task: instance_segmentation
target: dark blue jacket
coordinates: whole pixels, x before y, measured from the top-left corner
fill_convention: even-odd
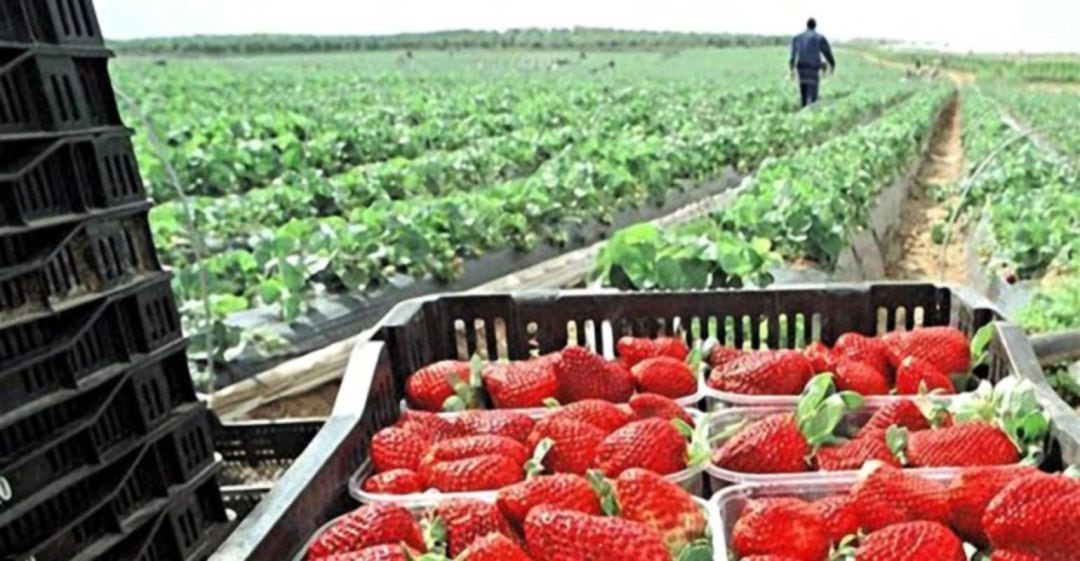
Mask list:
[[[829,66],[835,68],[835,61],[829,43],[825,37],[813,30],[808,29],[793,38],[792,42],[790,66],[794,68],[799,67],[814,70],[820,69],[822,65],[822,57],[828,62]]]

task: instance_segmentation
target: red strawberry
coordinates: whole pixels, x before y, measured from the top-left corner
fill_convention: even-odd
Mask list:
[[[858,514],[852,496],[848,494],[843,494],[832,496],[816,501],[814,505],[822,515],[826,525],[827,534],[833,544],[839,544],[845,537],[857,533],[859,528]]]
[[[677,398],[694,394],[697,390],[698,385],[696,375],[685,362],[669,357],[658,357],[644,360],[636,364],[631,371],[636,380],[639,391],[658,394],[673,398]]]
[[[528,513],[537,505],[548,505],[562,509],[578,511],[588,514],[601,515],[599,499],[591,484],[584,477],[573,474],[540,475],[502,489],[498,492],[496,503],[503,514],[511,523],[519,526],[523,524]]]
[[[420,460],[432,445],[434,439],[433,435],[415,430],[410,430],[397,427],[388,427],[379,431],[373,436],[370,449],[372,461],[376,471],[381,472],[397,469],[407,469],[413,471],[418,471]]]
[[[319,535],[308,549],[308,559],[312,560],[343,552],[355,551],[379,545],[403,543],[419,551],[427,551],[419,525],[407,509],[396,504],[376,503],[363,506],[338,519]]]
[[[928,327],[884,338],[890,362],[897,368],[905,358],[912,356],[927,361],[945,374],[966,373],[971,369],[971,355],[970,344],[963,332],[951,327]]]
[[[878,460],[897,467],[901,466],[899,461],[890,450],[885,438],[885,431],[862,432],[854,439],[839,445],[821,447],[816,454],[815,459],[820,470],[827,471],[858,470],[869,460]]]
[[[418,473],[407,469],[394,469],[373,475],[366,480],[363,485],[364,490],[370,493],[393,494],[406,494],[419,493],[423,491],[423,482]]]
[[[495,407],[507,409],[519,408],[542,407],[545,400],[555,398],[557,394],[557,382],[554,365],[540,360],[530,360],[528,361],[498,362],[485,365],[482,374],[485,387]]]
[[[704,536],[706,519],[702,509],[688,492],[678,485],[667,480],[653,472],[637,468],[631,468],[623,472],[611,485],[622,518],[641,523],[659,534],[674,557],[687,545]]]
[[[862,395],[888,395],[890,390],[888,380],[880,371],[862,362],[855,362],[846,358],[841,358],[835,362],[834,377],[837,389],[856,392]]]
[[[981,547],[985,547],[990,543],[982,528],[982,518],[988,504],[1007,484],[1014,480],[1024,476],[1039,473],[1035,468],[1028,466],[1017,466],[992,466],[965,468],[952,481],[948,490],[953,529],[967,541]]]
[[[919,521],[898,524],[876,531],[861,540],[855,555],[855,561],[967,561],[961,540],[945,526],[937,522]]]
[[[744,351],[717,344],[713,347],[709,353],[708,361],[710,366],[715,369],[721,367],[729,362],[746,354]]]
[[[688,459],[687,441],[671,422],[658,419],[649,419],[630,423],[609,435],[596,447],[593,465],[610,477],[615,477],[630,468],[637,467],[648,469],[663,475],[677,472],[686,468]]]
[[[562,406],[549,413],[547,417],[570,420],[587,423],[598,428],[606,435],[618,429],[634,419],[633,415],[611,402],[597,399],[588,399]]]
[[[402,411],[394,426],[411,431],[431,435],[432,439],[437,439],[464,436],[457,431],[452,422],[436,413],[407,409]]]
[[[454,422],[456,430],[465,435],[478,435],[482,434],[504,436],[525,443],[536,422],[527,415],[518,412],[494,410],[490,411],[463,411]]]
[[[414,551],[408,550],[397,544],[384,544],[366,548],[361,550],[335,554],[331,556],[319,558],[319,561],[409,561],[417,556]]]
[[[801,561],[798,559],[793,557],[780,555],[751,555],[753,556],[743,557],[740,561]]]
[[[941,389],[946,395],[956,393],[955,388],[950,378],[930,363],[924,360],[910,356],[902,360],[896,372],[896,390],[899,395],[915,395],[924,391],[928,392]]]
[[[441,502],[434,510],[434,516],[442,525],[445,530],[448,553],[451,557],[455,557],[468,548],[478,540],[493,533],[499,533],[507,537],[515,535],[509,523],[494,504],[482,501],[458,499]]]
[[[427,488],[433,488],[443,492],[455,492],[493,490],[524,480],[524,472],[522,464],[515,462],[510,456],[491,454],[450,461],[438,462],[423,466],[420,473]]]
[[[995,550],[991,556],[989,561],[1045,561],[1042,557],[1032,554],[1017,552],[1002,550]]]
[[[592,425],[576,421],[547,417],[539,421],[527,440],[527,447],[534,450],[543,439],[551,439],[553,445],[541,462],[551,471],[557,473],[572,473],[582,475],[589,469],[594,459],[596,449],[606,436],[604,432]]]
[[[907,437],[906,455],[908,464],[914,467],[955,467],[1014,464],[1020,461],[1020,456],[1016,446],[1005,432],[990,423],[979,421],[974,421],[947,427],[910,433]]]
[[[982,518],[982,526],[993,548],[1036,555],[1046,561],[1074,561],[1080,546],[1080,480],[1060,475],[1049,475],[1041,473],[1022,477],[1008,484],[990,501]]]
[[[560,360],[556,363],[555,368],[558,381],[558,397],[560,402],[564,404],[591,398],[595,398],[618,403],[626,402],[634,391],[634,380],[632,375],[618,363],[608,363],[599,355],[583,347],[569,347],[562,351]]]
[[[799,351],[781,350],[779,351],[762,351],[747,353],[711,370],[707,384],[717,390],[745,394],[760,395],[764,394],[779,395],[798,395],[808,380],[813,374],[813,366]]]
[[[883,342],[877,338],[869,337],[856,333],[845,333],[839,337],[833,347],[833,353],[838,359],[842,357],[855,362],[862,362],[886,376],[891,372],[887,350]]]
[[[830,348],[821,341],[811,343],[801,351],[811,363],[815,372],[818,373],[830,372],[834,370],[836,362],[836,358]]]
[[[460,561],[531,561],[530,557],[524,552],[516,541],[501,533],[495,532],[476,540],[461,554]]]
[[[631,368],[635,365],[647,359],[659,357],[669,357],[679,361],[684,361],[689,353],[689,347],[680,339],[669,337],[661,337],[653,339],[624,336],[617,341],[616,348],[620,360],[626,368]]]
[[[894,425],[913,431],[925,430],[930,428],[930,423],[915,402],[906,399],[891,402],[877,410],[863,427],[861,431],[883,431]]]
[[[809,470],[805,459],[810,455],[811,449],[792,414],[774,414],[757,421],[745,427],[734,436],[722,444],[713,457],[713,463],[720,467],[730,470],[748,473],[774,473],[803,472]]]
[[[596,516],[542,505],[531,510],[526,519],[524,527],[529,552],[533,559],[556,561],[580,561],[625,559],[629,553],[635,561],[671,561],[671,556],[657,533],[640,523],[613,517]]]
[[[692,427],[696,424],[685,409],[669,398],[657,394],[643,393],[634,396],[630,399],[629,406],[639,420],[653,418],[668,420],[679,419]]]
[[[447,399],[456,395],[454,384],[461,383],[468,383],[471,375],[471,366],[469,362],[450,360],[445,360],[424,367],[410,375],[406,381],[406,394],[410,403],[417,408],[428,411],[442,411]]]
[[[795,498],[750,499],[744,507],[740,516],[732,530],[733,549],[738,556],[773,555],[789,557],[801,561],[824,561],[828,556],[830,543],[826,523],[821,513],[814,505]]]
[[[513,460],[515,464],[522,465],[529,459],[530,453],[524,445],[513,439],[507,437],[491,435],[474,435],[435,442],[421,461],[421,466],[425,466],[440,462],[458,460],[473,457],[493,454],[505,456]]]
[[[924,520],[947,524],[950,518],[947,493],[944,487],[937,483],[905,472],[892,466],[880,465],[853,487],[851,491],[862,530],[874,531],[898,523]]]

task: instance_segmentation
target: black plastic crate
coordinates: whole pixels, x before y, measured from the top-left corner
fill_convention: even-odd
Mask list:
[[[118,364],[136,360],[138,355],[150,353],[181,339],[181,327],[166,273],[161,273],[112,295],[60,313],[40,316],[36,319],[0,329],[0,387],[5,388],[0,394],[0,420],[19,410],[21,406],[31,407],[36,399],[46,399],[55,392],[63,390],[76,390],[84,380],[106,374]]]
[[[91,0],[5,0],[0,6],[0,42],[23,44],[37,43],[60,45],[99,46],[104,43],[94,8]]]
[[[45,132],[63,132],[104,127],[122,126],[113,89],[108,74],[109,51],[98,50],[66,52],[47,49],[28,50],[13,48],[0,48],[0,135],[26,137],[40,136]]]
[[[137,367],[114,383],[107,383],[73,399],[37,413],[0,430],[0,441],[5,442],[5,457],[0,458],[0,478],[8,482],[9,499],[0,507],[0,512],[39,492],[47,492],[47,487],[62,484],[66,479],[92,466],[109,463],[172,416],[181,415],[197,407],[195,394],[187,370],[185,352],[181,350],[157,362]],[[184,448],[176,456],[183,458],[201,458],[207,455],[200,447],[213,447],[208,426],[204,420],[194,424],[193,432],[178,436],[176,444]],[[173,480],[187,480],[191,465],[182,465],[175,468],[183,471]],[[11,442],[22,443],[21,449],[7,446]]]
[[[61,138],[0,142],[0,152],[3,156],[0,171],[0,228],[7,230],[31,229],[71,221],[94,211],[145,201],[146,193],[139,173],[128,130],[118,129],[95,135],[66,136]]]

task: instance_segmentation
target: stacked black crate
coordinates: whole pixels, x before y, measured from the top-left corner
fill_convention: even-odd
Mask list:
[[[183,561],[206,558],[229,524],[216,478],[218,471],[205,407],[198,402],[191,384],[177,310],[170,288],[170,276],[158,264],[147,220],[148,204],[132,149],[131,131],[123,127],[106,67],[112,54],[105,49],[90,0],[3,0],[0,4],[0,561],[120,560]]]

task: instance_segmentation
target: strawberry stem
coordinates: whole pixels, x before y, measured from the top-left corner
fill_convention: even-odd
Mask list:
[[[608,516],[619,516],[622,511],[615,495],[614,489],[611,484],[599,470],[587,470],[586,477],[599,499],[602,512]]]

